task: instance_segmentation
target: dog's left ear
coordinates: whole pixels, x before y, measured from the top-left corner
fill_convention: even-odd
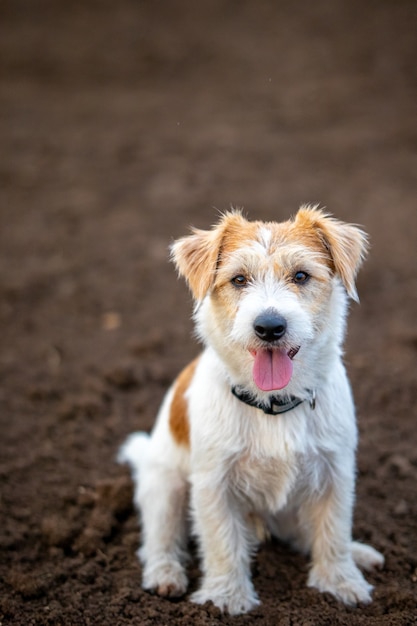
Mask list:
[[[333,270],[340,278],[346,289],[349,296],[358,303],[359,300],[355,284],[357,273],[366,255],[368,248],[368,236],[362,229],[355,225],[346,223],[335,219],[318,208],[302,207],[296,215],[295,222],[307,224],[316,231],[325,250],[328,255]]]
[[[171,256],[177,268],[179,274],[185,278],[195,299],[198,301],[203,299],[215,281],[216,271],[220,261],[222,245],[226,233],[245,221],[238,211],[232,211],[224,214],[219,223],[209,231],[192,228],[192,234],[175,241],[171,247]]]

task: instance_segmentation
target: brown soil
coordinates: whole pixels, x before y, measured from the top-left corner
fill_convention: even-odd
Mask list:
[[[311,3],[216,0],[160,2],[145,0],[96,1],[6,0],[0,5],[0,195],[1,445],[0,620],[3,625],[255,624],[264,625],[405,625],[417,623],[417,401],[416,378],[417,352],[417,218],[416,203],[417,142],[416,105],[417,14],[414,1],[317,0]],[[372,236],[372,252],[359,278],[361,305],[352,307],[345,357],[356,396],[360,429],[355,536],[371,543],[386,555],[386,568],[370,577],[375,587],[373,604],[352,610],[306,587],[307,560],[276,543],[263,546],[254,562],[254,581],[263,604],[249,615],[230,619],[211,606],[197,608],[186,599],[173,603],[147,594],[140,589],[140,568],[135,555],[140,535],[131,502],[131,484],[126,470],[114,463],[118,446],[132,429],[149,429],[165,389],[177,372],[198,350],[191,337],[190,298],[167,261],[167,245],[191,223],[207,228],[229,204],[243,205],[251,218],[283,220],[303,202],[320,202],[340,218],[363,224]],[[195,556],[190,563],[191,589],[197,586],[198,566]]]

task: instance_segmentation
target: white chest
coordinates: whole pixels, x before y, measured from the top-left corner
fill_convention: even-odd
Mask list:
[[[243,499],[250,508],[260,512],[269,512],[274,513],[283,508],[287,503],[289,495],[296,483],[299,468],[294,458],[281,459],[276,457],[257,457],[247,453],[239,457],[232,466],[230,473],[231,490],[236,494],[239,499]]]

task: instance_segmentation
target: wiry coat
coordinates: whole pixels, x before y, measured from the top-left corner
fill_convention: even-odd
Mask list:
[[[141,433],[132,435],[122,447],[119,458],[132,466],[135,483],[135,503],[142,517],[142,541],[143,585],[166,597],[184,594],[188,583],[184,566],[189,508],[201,555],[203,575],[200,589],[190,598],[199,604],[209,600],[232,614],[248,611],[259,603],[250,578],[250,562],[259,540],[271,534],[288,541],[311,556],[312,564],[307,584],[331,593],[345,603],[370,602],[371,588],[357,566],[367,569],[383,564],[383,557],[371,547],[351,541],[357,435],[353,401],[341,355],[348,295],[357,300],[355,277],[366,250],[366,236],[358,227],[337,221],[317,209],[304,207],[287,223],[249,222],[236,212],[227,213],[211,231],[197,231],[173,244],[173,258],[181,275],[185,277],[196,300],[195,317],[197,333],[206,346],[201,355],[183,371],[167,393],[151,436]],[[294,396],[303,402],[283,415],[269,415],[256,406],[250,406],[232,394],[231,387],[242,389],[258,406],[270,404],[272,395],[283,400]],[[262,316],[280,320],[272,338],[257,321]]]

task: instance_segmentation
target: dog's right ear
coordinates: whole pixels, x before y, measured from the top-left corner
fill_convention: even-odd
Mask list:
[[[210,231],[206,231],[192,228],[192,234],[175,241],[171,247],[171,257],[175,264],[179,274],[185,278],[193,295],[196,300],[202,300],[210,288],[214,280],[220,249],[222,233],[218,229]]]
[[[239,212],[232,211],[223,215],[219,223],[209,231],[192,228],[192,234],[175,241],[171,247],[171,257],[175,264],[179,274],[185,278],[196,301],[202,300],[214,283],[217,269],[220,262],[223,241],[227,231],[231,229],[236,222],[245,221]]]

